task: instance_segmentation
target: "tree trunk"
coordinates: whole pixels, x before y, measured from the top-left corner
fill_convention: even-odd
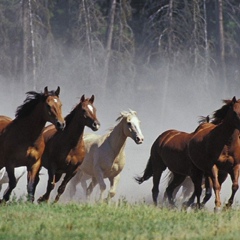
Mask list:
[[[111,4],[108,21],[108,27],[106,39],[105,56],[104,70],[103,77],[103,89],[105,95],[106,88],[108,83],[109,67],[109,63],[111,55],[112,42],[113,36],[113,31],[115,15],[116,7],[116,0],[111,0]]]
[[[218,55],[220,60],[219,65],[219,74],[220,78],[224,85],[224,91],[227,92],[226,74],[225,57],[225,40],[224,35],[223,16],[223,1],[221,0],[217,0],[217,5],[216,3],[217,9],[217,17],[218,35],[219,35],[218,40],[218,46],[219,50],[218,51]]]
[[[33,33],[34,35],[33,28],[33,21],[31,0],[24,0],[22,1],[23,13],[23,84],[24,90],[25,90],[29,89],[29,85],[32,85],[33,90],[36,90],[36,68],[35,49],[35,45],[34,38]]]
[[[94,76],[94,63],[92,47],[91,27],[90,21],[89,10],[87,5],[88,3],[88,1],[82,0],[82,4],[83,16],[85,24],[86,39],[88,48],[89,64],[89,69],[91,74],[90,75],[90,82],[91,86],[93,84],[95,79]]]

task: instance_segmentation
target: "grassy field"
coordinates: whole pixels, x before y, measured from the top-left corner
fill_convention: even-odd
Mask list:
[[[163,208],[158,208],[143,204],[129,204],[124,201],[120,201],[116,203],[106,204],[78,204],[74,203],[62,204],[45,204],[39,205],[27,203],[15,202],[1,206],[0,235],[0,239],[25,240],[32,239],[36,240],[40,239],[49,240],[85,239],[92,240],[96,239],[113,240],[130,239],[128,240],[162,239],[166,240],[171,239],[192,239],[220,239],[224,240],[231,239],[239,239],[240,233],[240,209],[224,211],[217,214],[206,210],[188,212]]]

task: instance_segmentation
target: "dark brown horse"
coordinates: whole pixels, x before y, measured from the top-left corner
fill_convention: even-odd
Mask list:
[[[239,138],[240,122],[240,100],[237,101],[235,97],[231,100],[225,100],[225,105],[220,109],[215,112],[216,121],[217,125],[210,123],[203,124],[204,128],[197,130],[189,142],[189,155],[192,162],[196,165],[198,169],[206,173],[212,180],[216,199],[215,200],[215,210],[219,209],[221,205],[220,194],[221,186],[221,182],[218,181],[219,170],[230,174],[232,181],[232,194],[228,201],[227,206],[231,206],[233,202],[234,196],[239,187],[238,183],[240,164],[240,142]],[[199,181],[194,184],[198,207],[200,203],[201,187]],[[221,119],[220,123],[218,122],[220,118]]]
[[[150,155],[147,165],[145,169],[142,177],[136,177],[135,180],[140,184],[145,181],[152,177],[153,177],[153,181],[152,196],[154,204],[157,205],[157,200],[159,192],[159,184],[161,176],[163,171],[167,168],[174,173],[174,180],[170,184],[166,190],[166,192],[170,204],[174,206],[173,192],[176,187],[182,183],[187,176],[192,176],[192,174],[195,170],[198,171],[191,161],[188,155],[188,143],[194,134],[195,133],[189,133],[183,132],[176,130],[169,130],[164,132],[156,139],[151,148]],[[204,198],[208,198],[207,194]],[[194,181],[196,179],[191,179]],[[201,128],[201,125],[198,127]]]
[[[71,178],[75,175],[79,168],[79,167],[83,160],[85,153],[83,138],[84,127],[87,126],[94,131],[98,131],[100,124],[96,116],[96,110],[93,104],[94,100],[94,96],[85,99],[84,95],[83,95],[78,105],[72,110],[70,114],[66,116],[66,127],[62,132],[56,131],[53,125],[46,128],[43,134],[45,141],[46,146],[43,155],[42,160],[42,164],[48,171],[49,178],[46,192],[43,196],[38,199],[38,202],[48,201],[51,191],[54,189],[55,183],[59,181],[63,173],[66,173],[63,181],[58,189],[58,193],[55,199],[55,202],[58,201],[61,195],[64,191],[67,184]]]
[[[0,116],[0,128],[1,132],[0,139],[0,169],[5,166],[9,179],[9,186],[4,194],[3,199],[4,201],[8,201],[11,193],[16,185],[16,179],[14,173],[14,167],[26,166],[28,171],[27,188],[29,200],[33,201],[34,199],[35,188],[39,178],[38,174],[40,169],[41,162],[41,158],[44,148],[44,141],[41,133],[47,121],[51,122],[59,129],[63,129],[65,125],[65,122],[62,116],[61,109],[62,105],[59,98],[60,88],[55,91],[48,91],[46,86],[43,93],[39,93],[31,91],[27,93],[27,97],[23,104],[17,108],[16,115],[14,120],[4,116]]]

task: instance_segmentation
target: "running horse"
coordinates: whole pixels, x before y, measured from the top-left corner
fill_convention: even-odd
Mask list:
[[[88,198],[89,198],[96,184],[99,184],[101,193],[100,194],[100,201],[102,201],[104,192],[106,189],[106,185],[103,178],[108,178],[110,182],[110,189],[106,200],[108,200],[115,196],[116,192],[116,189],[120,179],[120,174],[125,165],[125,151],[126,141],[128,137],[133,139],[136,144],[141,144],[144,139],[140,127],[140,122],[137,116],[135,111],[129,109],[129,112],[125,111],[121,113],[117,119],[118,123],[110,132],[105,134],[101,136],[93,134],[85,134],[84,138],[86,153],[84,160],[80,167],[80,170],[75,177],[75,180],[81,181],[81,176],[86,174],[92,178],[92,180],[87,189],[86,193]],[[79,182],[75,181],[73,182],[69,182],[76,185]]]
[[[91,98],[87,98],[83,95],[80,101],[76,107],[65,117],[66,125],[65,129],[61,132],[56,130],[54,126],[50,125],[44,130],[43,134],[46,146],[42,158],[42,166],[48,170],[48,183],[46,193],[38,199],[38,203],[48,201],[50,196],[51,191],[54,189],[55,185],[60,179],[63,173],[65,173],[65,176],[60,186],[59,186],[57,195],[54,202],[57,202],[64,191],[69,180],[75,175],[78,170],[80,165],[82,162],[85,155],[84,145],[83,138],[84,127],[86,126],[90,128],[94,131],[98,131],[100,124],[96,116],[96,109],[93,104],[94,100],[94,94]]]
[[[58,87],[56,91],[49,91],[46,86],[43,93],[38,93],[34,91],[27,92],[27,97],[22,105],[18,107],[15,116],[13,120],[5,116],[0,116],[0,128],[1,132],[0,137],[0,169],[6,167],[9,179],[9,184],[7,189],[4,194],[2,201],[8,201],[12,191],[16,186],[16,180],[14,172],[14,167],[26,166],[28,171],[27,184],[28,200],[34,201],[35,188],[39,180],[39,173],[41,162],[41,158],[44,148],[44,141],[41,134],[46,122],[50,122],[54,124],[57,129],[63,129],[65,125],[61,110],[62,104],[59,98],[60,88]]]
[[[193,182],[198,180],[198,175],[191,175],[195,171],[199,172],[196,167],[192,163],[188,155],[188,143],[194,134],[194,132],[188,133],[172,129],[166,131],[159,135],[152,145],[150,152],[150,156],[145,169],[142,177],[138,176],[134,179],[140,184],[152,177],[153,177],[152,199],[156,206],[158,202],[159,189],[159,185],[162,174],[167,168],[173,173],[173,179],[169,185],[166,189],[165,195],[167,196],[170,206],[174,206],[174,200],[173,193],[176,187],[178,186],[185,180],[186,176],[190,176]],[[202,203],[204,205],[208,200],[211,196],[207,190]],[[209,185],[208,181],[206,181],[207,189]],[[200,124],[198,128],[202,128],[202,124]],[[192,176],[195,177],[193,180]]]
[[[204,127],[201,129],[197,129],[188,144],[188,150],[191,161],[196,165],[199,170],[206,173],[211,179],[213,183],[213,187],[215,194],[215,210],[218,211],[221,206],[220,192],[222,183],[226,179],[222,179],[222,182],[218,179],[219,171],[225,172],[225,177],[229,173],[232,180],[232,193],[226,206],[231,208],[235,194],[239,187],[238,183],[240,166],[240,142],[239,138],[240,124],[240,101],[233,97],[233,99],[224,101],[225,105],[220,109],[215,112],[215,121],[212,123],[203,123]],[[201,182],[200,180],[194,183],[194,193],[197,197],[197,204],[200,205],[200,197],[202,189],[201,186]]]

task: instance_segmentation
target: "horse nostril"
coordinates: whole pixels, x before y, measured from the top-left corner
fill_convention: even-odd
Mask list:
[[[92,128],[99,129],[100,125],[99,123],[95,122],[93,122],[92,126],[94,127]]]
[[[63,130],[65,127],[65,121],[63,122],[57,121],[57,124],[56,122],[57,129]]]
[[[136,137],[136,142],[138,143],[142,143],[144,139],[139,137]]]

